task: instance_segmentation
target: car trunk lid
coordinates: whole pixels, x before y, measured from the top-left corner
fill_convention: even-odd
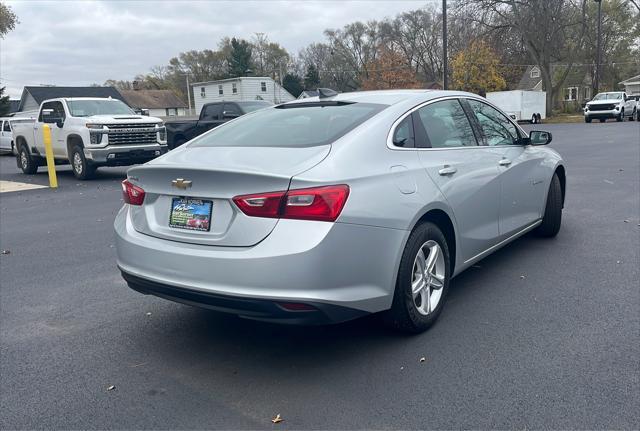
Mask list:
[[[252,246],[264,239],[273,229],[277,223],[277,219],[250,217],[241,212],[231,199],[239,195],[287,190],[292,177],[316,165],[326,157],[330,150],[330,145],[295,148],[265,147],[186,147],[175,150],[143,166],[130,169],[128,175],[130,181],[146,191],[143,206],[130,206],[133,225],[138,232],[165,239],[196,244],[222,246]],[[181,228],[174,225],[183,223],[174,207],[184,205],[181,209],[191,206],[191,210],[202,214],[197,217],[189,217],[188,226]],[[207,210],[211,212],[207,222],[206,214]],[[172,212],[175,218],[170,220]]]

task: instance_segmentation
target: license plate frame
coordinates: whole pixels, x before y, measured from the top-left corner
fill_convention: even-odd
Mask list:
[[[183,197],[173,197],[171,201],[171,205],[169,213],[169,227],[176,229],[204,232],[209,232],[211,228],[211,223],[213,207],[213,201],[209,200]]]

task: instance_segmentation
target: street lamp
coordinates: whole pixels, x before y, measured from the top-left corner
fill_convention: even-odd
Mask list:
[[[599,91],[600,72],[601,54],[601,23],[602,19],[601,12],[601,0],[594,0],[598,5],[597,31],[597,46],[596,59],[595,93],[597,94]]]

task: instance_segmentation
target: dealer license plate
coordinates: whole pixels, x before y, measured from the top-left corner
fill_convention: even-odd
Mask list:
[[[213,202],[206,200],[183,198],[173,198],[171,208],[169,223],[170,227],[190,230],[203,231],[209,231],[210,229]]]

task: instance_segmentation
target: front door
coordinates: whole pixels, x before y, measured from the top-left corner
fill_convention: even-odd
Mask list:
[[[67,158],[67,150],[65,140],[65,134],[62,128],[58,127],[55,121],[59,119],[64,123],[66,119],[66,114],[62,102],[58,101],[51,101],[43,104],[38,120],[35,124],[34,129],[36,146],[41,155],[45,156],[43,128],[45,120],[51,131],[51,143],[54,156],[61,158]]]
[[[496,243],[499,235],[499,197],[500,191],[498,163],[501,155],[492,148],[478,145],[478,141],[467,115],[458,99],[447,99],[426,105],[414,112],[416,128],[416,143],[421,161],[429,176],[437,185],[453,211],[460,244],[459,257],[465,262],[482,253]]]
[[[468,99],[468,103],[476,118],[483,133],[485,142],[487,146],[495,149],[500,155],[499,165],[501,189],[500,208],[500,234],[502,238],[508,237],[537,221],[542,217],[541,211],[544,207],[544,199],[546,195],[546,185],[544,179],[545,168],[543,170],[544,156],[533,146],[522,144],[522,133],[511,120],[490,105],[474,99]]]

